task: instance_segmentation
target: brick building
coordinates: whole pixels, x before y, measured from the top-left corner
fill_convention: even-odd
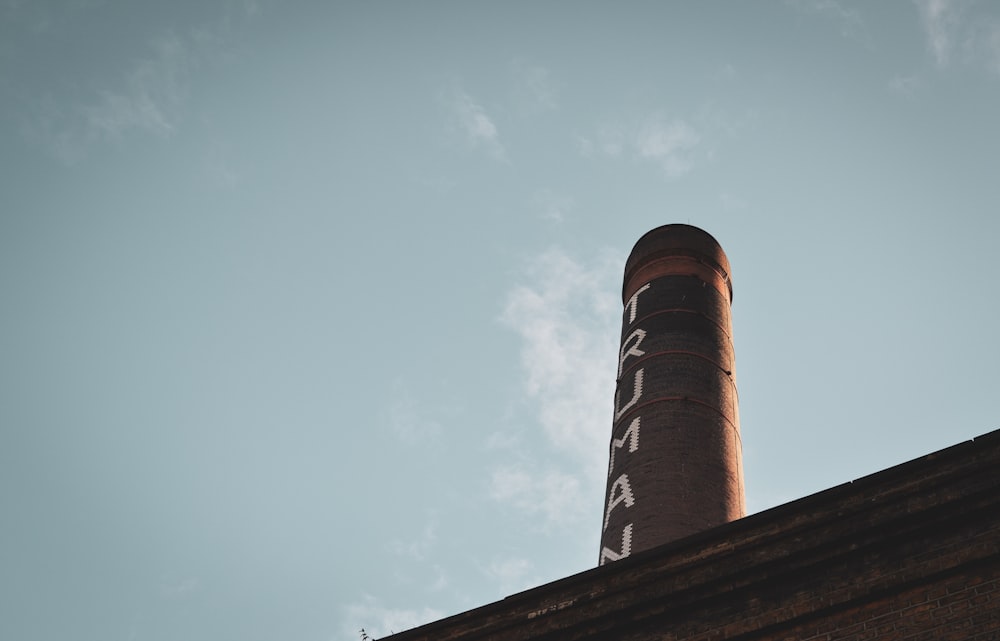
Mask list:
[[[638,242],[626,266],[623,326],[599,567],[391,637],[395,641],[722,641],[1000,640],[1000,430],[909,462],[754,515],[743,517],[743,486],[729,313],[732,291],[728,262],[712,236],[684,224],[656,228]]]
[[[1000,639],[1000,430],[863,478],[660,546],[632,556],[391,637],[395,641],[576,641],[844,640],[983,641]]]

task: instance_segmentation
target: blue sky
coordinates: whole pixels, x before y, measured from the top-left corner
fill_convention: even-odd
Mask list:
[[[152,2],[2,0],[0,15],[0,638],[28,641],[205,639],[343,641],[404,629],[596,566],[613,402],[624,258],[644,231],[673,221],[699,225],[720,240],[733,265],[735,333],[748,510],[757,512],[996,429],[999,345],[996,334],[1000,192],[1000,7],[987,1],[600,3],[226,1]]]

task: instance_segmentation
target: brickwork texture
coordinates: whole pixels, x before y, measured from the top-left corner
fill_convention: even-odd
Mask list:
[[[731,322],[732,287],[729,262],[716,240],[702,230],[688,225],[664,225],[645,234],[636,244],[626,264],[623,286],[623,318],[599,564],[614,561],[744,516],[742,458]]]

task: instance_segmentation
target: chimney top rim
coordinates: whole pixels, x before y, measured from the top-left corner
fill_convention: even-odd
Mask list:
[[[660,258],[673,255],[693,257],[707,264],[720,273],[728,286],[730,300],[732,300],[731,268],[728,258],[718,241],[710,234],[699,227],[682,223],[673,223],[657,227],[643,234],[636,242],[626,261],[623,283],[623,298],[625,293],[636,286],[630,281],[643,265]]]

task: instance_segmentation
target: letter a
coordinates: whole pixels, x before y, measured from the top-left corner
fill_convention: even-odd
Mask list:
[[[607,529],[611,512],[618,504],[624,502],[626,507],[631,507],[635,501],[628,478],[626,474],[622,474],[619,478],[615,480],[609,492],[608,505],[606,511],[606,515],[603,530]],[[620,489],[621,493],[616,497],[616,489]]]

